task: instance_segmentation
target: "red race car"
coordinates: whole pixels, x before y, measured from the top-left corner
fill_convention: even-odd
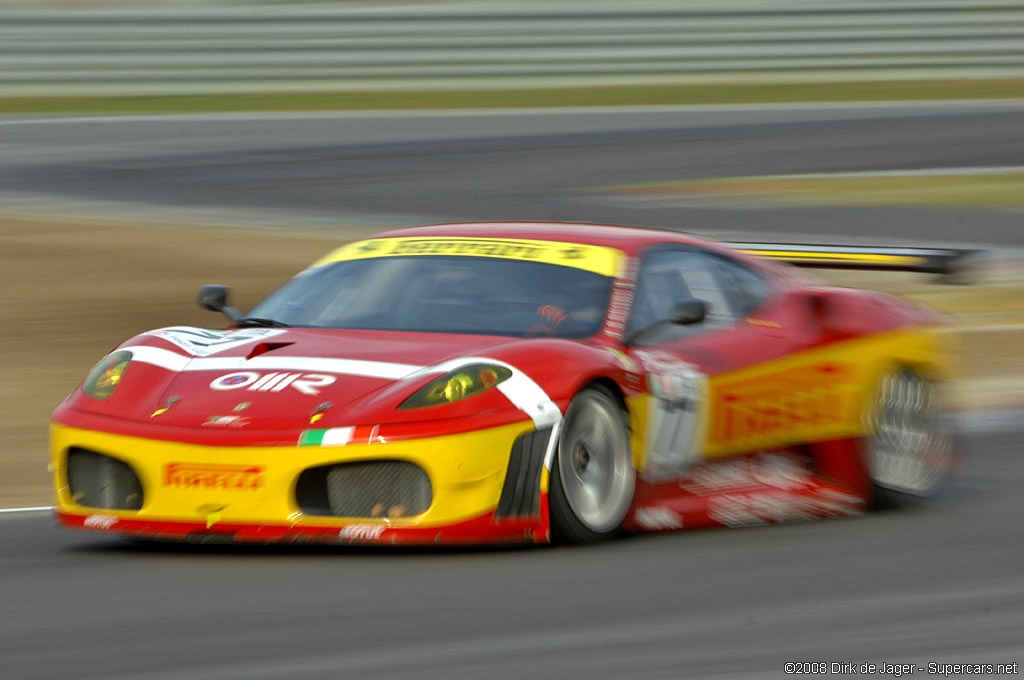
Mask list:
[[[203,286],[198,301],[231,319],[227,331],[174,326],[137,335],[106,355],[53,414],[51,448],[59,522],[65,526],[161,539],[419,544],[596,541],[620,532],[748,525],[860,513],[870,507],[932,496],[948,477],[956,452],[938,408],[937,391],[950,376],[950,358],[935,313],[877,292],[813,285],[782,261],[822,266],[943,271],[963,253],[943,250],[721,244],[673,232],[594,225],[546,223],[443,224],[390,232],[342,246],[299,274],[244,316],[229,306],[224,286]]]

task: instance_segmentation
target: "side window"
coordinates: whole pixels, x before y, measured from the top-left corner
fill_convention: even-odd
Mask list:
[[[717,258],[717,262],[722,289],[731,302],[733,312],[738,316],[744,315],[759,307],[769,294],[769,287],[760,273],[736,261],[724,258]]]
[[[704,322],[690,326],[668,326],[651,335],[647,342],[660,342],[729,325],[734,321],[731,302],[721,288],[716,257],[697,250],[666,250],[653,252],[645,258],[637,284],[637,289],[630,318],[629,333],[670,317],[675,304],[694,298],[704,301],[707,307],[707,313]]]

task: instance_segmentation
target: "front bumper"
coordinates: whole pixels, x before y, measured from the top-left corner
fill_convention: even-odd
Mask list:
[[[261,542],[412,544],[465,544],[549,542],[546,494],[549,474],[539,464],[536,512],[509,514],[506,478],[513,487],[517,483],[514,443],[535,430],[531,420],[467,433],[391,442],[352,443],[342,446],[212,446],[142,438],[79,428],[56,422],[51,425],[51,463],[56,489],[56,519],[66,527],[169,540]],[[296,497],[296,482],[304,469],[337,463],[395,460],[415,463],[428,474],[433,498],[425,512],[411,517],[339,517],[304,513]],[[98,453],[126,463],[138,477],[143,499],[138,510],[109,509],[79,505],[68,483],[68,452],[74,448]],[[214,471],[183,484],[178,472],[183,469]]]

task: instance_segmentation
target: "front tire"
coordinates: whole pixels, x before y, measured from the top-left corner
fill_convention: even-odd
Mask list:
[[[549,507],[553,539],[559,542],[591,543],[606,539],[617,533],[632,504],[636,475],[632,462],[628,425],[620,402],[612,392],[602,386],[591,386],[580,392],[572,401],[567,411],[550,477]]]
[[[867,466],[871,484],[873,506],[879,508],[906,506],[918,503],[939,493],[949,480],[954,460],[954,439],[938,409],[935,383],[909,369],[886,374],[881,380],[869,418],[869,433],[866,440]]]

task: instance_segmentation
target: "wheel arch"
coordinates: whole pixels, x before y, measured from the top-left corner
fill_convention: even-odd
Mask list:
[[[596,386],[605,388],[614,395],[621,408],[629,415],[629,410],[624,391],[617,381],[608,376],[598,376],[589,379],[579,386],[573,396],[583,391],[588,388]]]

